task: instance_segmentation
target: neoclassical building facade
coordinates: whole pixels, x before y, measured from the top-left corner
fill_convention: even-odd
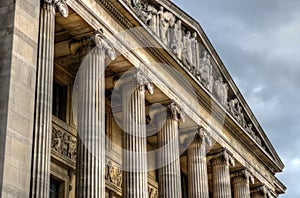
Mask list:
[[[13,0],[0,2],[0,117],[0,197],[73,198],[71,197],[102,198],[180,198],[208,197],[219,198],[274,198],[285,192],[286,188],[274,175],[283,171],[284,165],[199,24],[169,0]]]

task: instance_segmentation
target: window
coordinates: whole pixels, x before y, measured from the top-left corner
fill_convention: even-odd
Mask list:
[[[66,121],[66,112],[67,94],[67,86],[64,86],[54,81],[53,86],[53,102],[52,111],[53,115],[54,115],[60,119],[64,121]]]
[[[60,182],[57,181],[52,178],[50,178],[50,196],[48,197],[53,198],[59,198],[59,192],[60,186]]]

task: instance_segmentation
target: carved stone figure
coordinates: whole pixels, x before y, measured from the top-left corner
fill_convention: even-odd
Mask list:
[[[226,107],[227,105],[227,99],[228,91],[228,87],[227,83],[223,83],[223,81],[222,77],[219,77],[219,79],[215,81],[214,91],[217,97],[221,103],[222,105]]]
[[[208,90],[212,92],[213,82],[212,69],[211,58],[207,51],[205,51],[203,52],[203,56],[200,60],[199,63],[200,77],[201,81],[208,89]]]
[[[255,139],[257,143],[261,146],[262,146],[262,140],[257,136],[256,135]]]
[[[183,36],[183,47],[182,60],[183,62],[187,67],[191,72],[192,64],[192,50],[191,39],[191,35],[189,31],[187,31],[186,35]]]
[[[229,113],[233,115],[235,118],[238,112],[237,111],[237,106],[239,102],[237,98],[233,99],[228,102],[228,109]]]
[[[62,150],[63,151],[61,151],[63,155],[68,156],[68,145],[67,140],[68,142],[69,138],[70,135],[66,133],[64,133],[63,136],[62,147],[61,145]]]
[[[121,188],[122,186],[122,170],[118,167],[111,162],[113,161],[108,161],[106,166],[105,169],[105,179],[116,186]]]
[[[145,20],[146,24],[148,24],[151,30],[155,32],[157,34],[158,34],[157,27],[158,26],[157,21],[158,15],[157,17],[158,10],[154,7],[151,5],[147,5],[147,9],[148,15],[146,19]]]
[[[247,127],[245,129],[248,134],[255,139],[256,136],[255,135],[254,131],[252,129],[252,125],[250,122]]]
[[[160,31],[160,37],[164,44],[168,46],[168,41],[169,34],[168,36],[169,30],[168,32],[169,27],[173,27],[173,26],[175,22],[175,17],[171,12],[165,11],[164,10],[164,9],[161,5],[160,9],[161,10],[157,13],[160,18],[160,25],[159,23]]]
[[[118,167],[116,181],[116,185],[121,188],[122,186],[122,170],[119,168]]]
[[[51,145],[52,149],[53,149],[63,155],[75,161],[76,159],[77,147],[76,140],[74,140],[70,134],[66,132],[63,132],[54,128],[52,130],[52,141]]]
[[[183,46],[182,39],[182,35],[181,20],[177,20],[177,21],[174,25],[174,27],[172,31],[170,47],[175,54],[176,54],[179,59],[181,59],[182,50]]]
[[[142,6],[142,4],[140,0],[132,0],[132,6],[137,9],[137,8],[141,8]]]
[[[243,112],[242,113],[242,108],[238,103],[237,108],[237,120],[240,125],[244,128],[246,127],[246,123]]]
[[[58,131],[57,132],[54,128],[53,130],[54,132],[52,140],[52,149],[53,147],[56,151],[61,152],[62,140],[62,132]]]
[[[66,144],[67,151],[67,155],[70,159],[75,160],[76,160],[77,148],[76,141],[72,139],[71,135],[67,135],[66,138],[65,144]]]
[[[192,64],[194,68],[194,73],[196,73],[196,71],[199,71],[199,64],[200,48],[199,44],[196,38],[197,38],[197,34],[195,31],[192,35],[191,41],[192,53]]]
[[[150,187],[149,188],[149,198],[157,198],[158,197],[158,193],[157,189]]]

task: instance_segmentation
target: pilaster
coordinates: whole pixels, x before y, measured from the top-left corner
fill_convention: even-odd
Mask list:
[[[37,62],[38,41],[40,8],[40,1],[24,0],[20,1],[10,0],[0,1],[0,69],[0,197],[29,197],[30,191],[31,165],[34,123],[35,101],[35,93]]]

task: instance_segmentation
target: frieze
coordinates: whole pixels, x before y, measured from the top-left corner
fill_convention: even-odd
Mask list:
[[[57,128],[52,127],[52,135],[51,146],[52,150],[53,150],[59,153],[75,162],[76,161],[77,149],[77,142],[75,138],[70,134],[67,132],[61,130],[55,129]]]
[[[106,160],[105,173],[105,179],[108,185],[110,185],[116,192],[120,194],[122,191],[122,170],[120,166],[111,160],[109,159]],[[149,198],[158,198],[158,189],[155,187],[149,184],[148,183],[148,188]]]
[[[234,118],[247,133],[264,149],[265,149],[261,139],[258,135],[259,134],[252,129],[252,123],[247,123],[244,112],[245,112],[238,99],[234,96],[230,98],[229,95],[229,86],[225,79],[220,75],[221,71],[212,71],[217,67],[212,67],[215,63],[208,51],[204,50],[204,48],[197,39],[198,35],[195,29],[191,34],[191,27],[183,27],[181,19],[177,18],[174,14],[160,5],[156,6],[149,3],[149,1],[139,0],[132,0],[130,5],[138,16],[160,39],[170,51],[174,53],[184,66],[214,97]]]
[[[110,160],[108,160],[106,161],[105,172],[105,180],[113,186],[120,191],[121,191],[122,187],[122,171],[120,167],[116,164]]]

